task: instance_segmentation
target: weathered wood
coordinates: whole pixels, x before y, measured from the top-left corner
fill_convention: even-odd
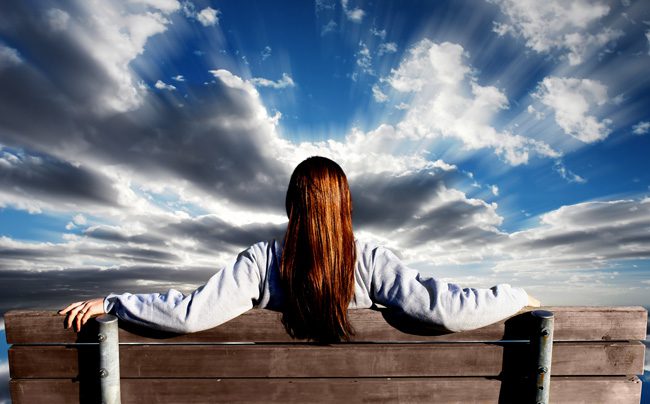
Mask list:
[[[524,312],[504,321],[473,331],[443,334],[429,326],[415,323],[386,309],[378,310],[350,310],[351,321],[356,331],[353,341],[359,342],[420,341],[495,341],[505,339],[527,339],[530,314]],[[648,313],[643,307],[548,307],[555,315],[555,341],[602,340],[644,340]],[[121,322],[120,342],[153,342],[163,340],[167,342],[272,342],[287,343],[300,342],[289,337],[280,322],[281,313],[264,310],[252,310],[211,330],[183,335],[157,332]],[[90,321],[79,334],[63,327],[64,318],[53,312],[16,310],[5,313],[6,338],[10,344],[91,342],[96,340],[97,330],[95,323]]]
[[[331,379],[122,379],[122,403],[164,402],[169,403],[236,402],[290,403],[361,402],[409,402],[472,403],[521,402],[527,384],[523,381],[502,382],[495,379],[464,377],[425,379],[419,378]],[[641,383],[637,377],[554,377],[551,382],[551,399],[553,403],[591,404],[599,403],[638,404],[641,390]],[[14,404],[46,402],[51,404],[80,402],[96,402],[96,392],[85,390],[80,382],[69,379],[13,380],[9,383]]]
[[[476,343],[424,344],[342,344],[327,346],[287,344],[283,345],[123,345],[120,349],[120,374],[124,377],[166,378],[171,377],[413,377],[527,375],[533,362],[528,344],[496,344]],[[644,344],[637,342],[593,342],[583,343],[567,342],[554,344],[553,375],[631,375],[643,373]],[[73,378],[80,374],[79,366],[93,367],[86,362],[97,359],[96,348],[87,346],[75,347],[51,346],[13,346],[9,352],[11,378]]]

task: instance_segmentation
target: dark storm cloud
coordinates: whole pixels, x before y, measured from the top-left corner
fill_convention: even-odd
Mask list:
[[[431,241],[455,242],[462,246],[479,246],[498,242],[504,236],[495,230],[482,228],[474,216],[487,213],[488,208],[482,204],[472,204],[465,200],[455,200],[451,202],[447,202],[435,207],[425,214],[405,226],[410,229],[406,241],[409,245],[419,245]]]
[[[117,206],[118,202],[110,179],[91,169],[75,166],[67,162],[42,154],[28,154],[28,150],[19,152],[0,148],[0,189],[28,199],[34,198],[47,201],[77,205],[89,204],[113,206]]]
[[[93,239],[118,243],[126,243],[150,245],[156,245],[163,246],[166,239],[153,234],[153,231],[145,234],[129,235],[127,234],[119,228],[107,226],[94,226],[84,230],[84,235]]]
[[[511,241],[506,244],[508,249],[517,257],[532,253],[539,257],[546,257],[547,261],[558,266],[564,263],[574,263],[579,266],[589,266],[596,262],[602,262],[611,260],[650,259],[650,200],[644,200],[624,200],[604,202],[590,202],[564,207],[543,216],[542,221],[543,225],[532,229],[516,233],[511,236]]]
[[[154,266],[138,265],[102,270],[95,268],[68,268],[63,271],[34,272],[22,270],[0,270],[0,313],[16,308],[38,308],[59,309],[73,301],[102,296],[112,292],[121,293],[125,292],[140,293],[165,292],[169,288],[179,289],[184,285],[196,287],[206,282],[220,268],[194,267],[186,267],[181,269],[171,266]],[[146,283],[138,282],[144,279],[148,280]]]
[[[419,209],[423,202],[430,201],[444,185],[444,178],[448,174],[424,170],[399,176],[388,176],[384,174],[368,174],[351,181],[351,190],[353,201],[355,223],[362,227],[386,230],[390,231],[402,226],[407,222],[413,220],[413,216]]]
[[[120,245],[140,245],[153,249],[169,249],[168,243],[175,239],[189,239],[196,242],[197,246],[192,248],[193,252],[209,256],[218,253],[229,252],[234,254],[257,242],[274,239],[282,239],[286,226],[285,224],[255,223],[243,225],[234,225],[225,221],[214,215],[208,215],[167,223],[156,222],[148,225],[145,233],[132,235],[126,233],[123,229],[106,226],[94,226],[84,230],[84,235],[92,239],[110,242]],[[110,252],[97,251],[103,255],[110,254]],[[93,252],[84,250],[88,255]],[[125,254],[124,250],[120,250],[120,254]]]
[[[89,56],[73,30],[51,31],[46,22],[46,14],[51,7],[67,8],[74,7],[69,3],[36,3],[0,4],[0,39],[17,49],[24,63],[0,70],[0,142],[19,148],[26,147],[67,160],[73,159],[88,164],[115,164],[126,167],[143,176],[156,180],[186,181],[195,187],[226,201],[252,207],[280,207],[289,172],[285,165],[277,161],[271,144],[272,124],[260,113],[261,103],[258,97],[245,89],[229,86],[217,79],[211,86],[188,86],[187,97],[161,95],[153,90],[139,90],[141,99],[139,106],[126,111],[102,112],[98,104],[115,97],[115,88],[120,86],[108,72],[110,68],[101,58]],[[68,10],[80,20],[84,20],[83,10]],[[192,102],[192,108],[178,107],[183,102]]]
[[[103,262],[120,263],[120,262],[158,264],[171,264],[179,261],[179,256],[169,251],[146,246],[134,246],[127,244],[84,244],[80,243],[72,244],[56,244],[49,243],[27,246],[0,246],[0,269],[12,269],[28,267],[49,270],[55,269],[70,265],[69,259],[73,257],[90,257],[92,261],[102,260]]]
[[[232,225],[215,216],[212,215],[184,220],[181,222],[168,225],[161,229],[161,233],[174,234],[177,236],[190,238],[195,240],[201,244],[201,252],[208,253],[218,251],[227,251],[240,250],[259,241],[275,239],[282,239],[286,226],[285,224],[277,225],[272,224],[256,223],[239,226]]]
[[[483,246],[501,241],[504,235],[478,221],[477,216],[487,216],[494,220],[499,220],[492,208],[478,200],[471,201],[464,196],[459,196],[447,201],[449,190],[448,185],[459,181],[460,175],[455,171],[449,171],[425,169],[406,173],[398,176],[376,175],[366,175],[356,178],[352,185],[355,224],[360,228],[388,234],[405,247],[418,246],[429,242],[456,243],[460,246]]]

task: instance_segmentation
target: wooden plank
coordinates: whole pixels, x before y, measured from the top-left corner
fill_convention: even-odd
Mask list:
[[[507,320],[476,330],[457,333],[443,333],[428,326],[416,323],[386,309],[378,310],[350,310],[351,321],[356,331],[355,342],[377,342],[400,341],[408,342],[427,341],[494,341],[504,339],[527,339],[530,327],[530,315],[525,311]],[[555,313],[555,341],[594,340],[644,340],[646,335],[647,311],[641,307],[546,307]],[[288,336],[280,321],[281,314],[267,310],[252,310],[213,329],[191,334],[181,335],[153,331],[122,322],[120,332],[120,342],[247,342],[301,342]],[[92,321],[78,334],[71,330],[63,328],[63,317],[53,312],[17,310],[5,313],[6,336],[9,344],[34,343],[67,343],[96,341],[97,329],[96,323]]]
[[[365,377],[474,376],[520,375],[529,373],[533,361],[527,344],[496,344],[476,343],[424,344],[343,344],[328,346],[287,344],[277,345],[122,345],[120,351],[121,376],[126,377],[144,377],[153,378],[176,377]],[[645,347],[640,341],[628,342],[592,342],[580,343],[570,342],[556,343],[554,347],[552,375],[630,375],[643,373]],[[90,369],[95,375],[97,353],[94,347],[32,346],[11,346],[9,353],[11,378],[72,378],[84,373],[81,368]]]
[[[414,378],[340,379],[122,379],[122,403],[164,402],[169,403],[237,402],[263,403],[390,402],[494,403],[499,402],[524,402],[529,385],[522,381],[502,382],[495,379],[469,378],[436,378],[432,379]],[[554,377],[551,382],[551,399],[553,403],[591,404],[600,403],[639,404],[641,392],[641,383],[637,377]],[[13,404],[44,402],[52,404],[79,402],[80,398],[85,402],[97,401],[96,393],[84,389],[81,382],[66,379],[42,380],[12,380],[10,384]]]

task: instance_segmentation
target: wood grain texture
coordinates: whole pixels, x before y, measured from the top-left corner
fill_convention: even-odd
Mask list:
[[[450,344],[343,344],[327,346],[287,344],[278,345],[123,345],[120,349],[120,372],[123,377],[163,378],[168,377],[200,377],[223,378],[254,377],[258,378],[277,377],[398,377],[489,376],[530,374],[530,366],[534,361],[527,344],[454,343]],[[594,342],[584,343],[566,342],[554,344],[552,375],[630,375],[643,374],[644,344],[637,342]],[[82,369],[96,369],[97,348],[86,346],[65,347],[61,346],[11,346],[9,353],[11,378],[73,378],[83,374]]]
[[[356,331],[353,342],[383,342],[402,341],[406,342],[429,341],[496,341],[504,339],[529,339],[531,316],[525,311],[506,320],[477,330],[457,333],[443,333],[428,326],[414,322],[386,309],[378,310],[350,310],[351,321]],[[644,340],[646,334],[647,312],[643,307],[546,307],[555,313],[555,341]],[[282,326],[280,320],[281,314],[273,311],[256,309],[248,312],[230,321],[212,329],[192,334],[180,335],[153,331],[125,323],[120,323],[120,342],[176,342],[180,343],[195,342],[266,342],[291,343],[300,341],[291,339]],[[5,313],[6,338],[9,344],[96,342],[97,326],[92,320],[78,334],[71,330],[63,328],[63,317],[51,311],[16,310]]]
[[[261,403],[392,402],[425,403],[516,403],[527,402],[528,385],[523,381],[503,382],[493,379],[467,377],[463,378],[443,378],[425,379],[421,378],[331,379],[122,379],[122,404],[153,402],[175,403],[236,402]],[[639,404],[642,385],[637,377],[554,377],[551,382],[551,403],[594,404],[600,403]],[[68,379],[40,380],[12,380],[10,386],[13,402],[17,404],[46,402],[52,404],[62,403],[97,402],[97,392],[83,387],[83,382]]]

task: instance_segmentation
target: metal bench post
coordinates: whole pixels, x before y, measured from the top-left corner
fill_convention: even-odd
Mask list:
[[[99,333],[98,338],[99,342],[100,368],[99,373],[101,389],[101,400],[102,404],[120,404],[120,377],[119,354],[118,325],[117,317],[109,314],[105,314],[95,318],[99,325]]]
[[[552,312],[544,310],[536,310],[532,312],[535,323],[534,333],[531,338],[531,346],[536,349],[537,356],[535,370],[536,390],[535,399],[535,403],[540,404],[549,404],[551,369],[553,342],[554,320],[554,316]]]

